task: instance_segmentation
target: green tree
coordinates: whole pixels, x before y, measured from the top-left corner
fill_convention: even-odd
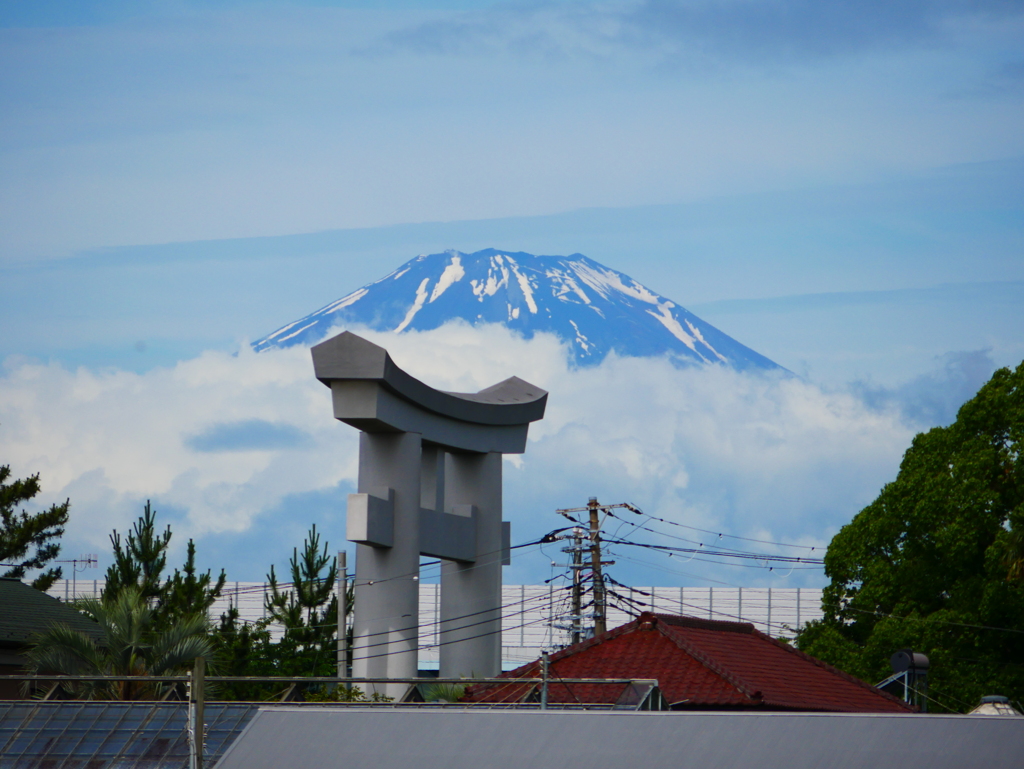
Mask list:
[[[163,586],[160,608],[161,614],[166,621],[173,622],[194,613],[206,614],[221,593],[226,582],[226,572],[222,569],[216,581],[212,582],[210,569],[203,573],[198,573],[195,564],[195,544],[190,538],[187,545],[187,554],[186,561],[181,571],[176,568],[173,575]]]
[[[967,710],[985,694],[1002,694],[1024,700],[1024,549],[1024,362],[1016,370],[1002,369],[959,411],[956,423],[917,435],[904,457],[897,478],[883,488],[879,496],[834,537],[825,556],[825,571],[831,581],[823,595],[824,619],[799,633],[799,648],[872,682],[890,675],[889,656],[905,646],[929,655],[931,710]]]
[[[212,658],[212,643],[206,618],[198,614],[183,618],[169,627],[158,628],[156,613],[140,590],[129,587],[108,600],[84,599],[74,602],[77,609],[98,623],[102,636],[99,641],[60,622],[36,637],[28,653],[29,667],[33,672],[73,675],[139,676],[187,673],[197,657]],[[66,693],[77,698],[131,700],[159,698],[167,686],[157,682],[140,680],[105,682],[68,682],[61,685]]]
[[[332,595],[337,576],[337,559],[328,555],[328,543],[320,547],[320,538],[314,524],[304,542],[302,553],[294,548],[290,564],[291,587],[281,590],[273,565],[268,576],[271,593],[266,599],[267,618],[284,626],[284,635],[276,646],[278,671],[284,675],[334,675],[336,671],[337,598]]]
[[[126,591],[136,591],[154,606],[156,625],[167,626],[194,614],[205,614],[220,594],[226,581],[226,575],[223,569],[214,583],[209,570],[198,574],[195,564],[195,546],[193,540],[188,541],[186,562],[181,570],[175,569],[173,576],[164,581],[163,575],[167,560],[167,549],[172,538],[171,526],[159,533],[156,524],[156,513],[147,499],[144,511],[124,540],[116,530],[110,536],[114,559],[107,571],[103,599],[113,599]]]
[[[270,594],[265,598],[266,618],[253,622],[243,622],[236,607],[232,606],[221,617],[215,635],[219,661],[226,676],[333,676],[336,672],[336,648],[337,602],[331,593],[337,577],[336,559],[329,557],[327,542],[321,548],[319,535],[314,525],[304,542],[302,552],[295,548],[289,563],[291,583],[281,584],[273,566],[268,575]],[[244,683],[226,685],[222,690],[225,697],[252,700],[275,698],[281,696],[282,686]],[[306,692],[307,697],[334,700],[338,698],[359,700],[361,693],[319,687]],[[275,643],[271,634],[274,624],[284,629]]]
[[[279,676],[277,646],[273,644],[269,628],[270,618],[249,622],[241,620],[237,607],[231,605],[227,612],[223,613],[213,635],[218,663],[224,676]],[[256,701],[280,697],[282,687],[264,684],[232,683],[221,686],[220,693],[226,699]]]
[[[42,569],[60,553],[60,545],[57,541],[63,534],[69,515],[70,501],[53,505],[47,510],[33,514],[14,509],[19,505],[35,497],[40,491],[39,474],[9,482],[11,471],[7,464],[0,467],[0,563],[8,568],[3,577],[22,579],[29,569]],[[33,587],[45,591],[62,575],[61,567],[46,569],[31,582]]]
[[[114,596],[126,589],[137,590],[144,599],[160,598],[163,592],[162,575],[167,559],[166,551],[172,536],[169,524],[164,532],[156,533],[156,513],[147,499],[143,514],[136,522],[122,545],[121,535],[115,530],[110,536],[114,559],[106,574],[105,593]]]

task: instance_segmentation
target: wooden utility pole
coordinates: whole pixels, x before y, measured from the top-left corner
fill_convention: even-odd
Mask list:
[[[571,550],[572,561],[571,568],[572,572],[571,631],[571,644],[578,644],[582,639],[582,573],[583,569],[582,554],[583,550],[581,529],[573,529],[573,546]]]
[[[541,710],[546,710],[548,706],[548,684],[549,662],[549,657],[546,649],[542,651],[542,673],[541,696],[541,702],[540,706]]]
[[[338,610],[337,615],[338,619],[337,636],[337,658],[336,665],[338,678],[348,678],[347,621],[348,610],[347,597],[347,551],[338,551],[338,577],[337,594]]]
[[[599,635],[607,632],[607,591],[604,583],[602,567],[606,565],[612,565],[615,561],[602,561],[600,513],[610,514],[611,508],[624,508],[636,513],[641,513],[635,506],[629,503],[619,503],[608,505],[601,505],[595,497],[590,497],[587,507],[560,509],[555,511],[574,523],[582,525],[589,524],[589,531],[591,562],[594,615],[594,634]],[[574,616],[580,616],[580,607],[577,596],[581,594],[580,580],[582,561],[575,558],[581,555],[583,549],[581,541],[577,538],[573,549],[574,559],[572,566],[574,575],[573,592],[574,604],[573,608]],[[580,522],[571,513],[585,512],[589,513],[589,522]],[[582,634],[577,635],[575,624],[573,630],[573,644],[582,639]],[[579,532],[577,528],[574,533]]]
[[[190,743],[190,769],[203,769],[204,761],[205,724],[204,717],[205,693],[204,689],[205,679],[205,658],[197,657],[194,662],[194,667],[191,673],[189,692],[189,721]]]
[[[605,633],[607,629],[607,604],[605,587],[602,572],[599,506],[597,497],[590,497],[588,504],[591,548],[591,559],[594,612],[594,628],[595,636]]]

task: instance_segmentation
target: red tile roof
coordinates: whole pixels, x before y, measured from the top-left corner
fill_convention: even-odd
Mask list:
[[[846,712],[905,712],[912,709],[904,702],[763,633],[747,623],[717,621],[645,612],[632,622],[550,656],[549,703],[614,703],[626,687],[622,684],[559,684],[558,678],[611,678],[656,679],[665,699],[675,707],[696,709],[727,708]],[[466,701],[515,702],[528,698],[537,689],[535,684],[514,684],[514,678],[540,677],[539,660],[504,674],[511,683],[470,687]]]

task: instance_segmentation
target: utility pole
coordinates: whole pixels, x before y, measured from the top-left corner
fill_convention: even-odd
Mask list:
[[[337,596],[338,606],[337,619],[338,623],[337,632],[337,677],[342,678],[348,678],[347,619],[348,612],[347,591],[347,551],[338,551],[338,575]]]
[[[542,674],[541,697],[541,702],[540,706],[541,710],[546,710],[548,706],[548,683],[549,659],[547,650],[546,649],[542,651]]]
[[[638,508],[628,503],[620,503],[609,505],[601,505],[595,496],[590,498],[586,507],[559,509],[556,512],[581,527],[589,525],[589,547],[584,548],[582,544],[582,528],[574,529],[573,535],[575,546],[564,551],[573,553],[573,561],[570,567],[573,571],[573,617],[581,617],[582,574],[582,551],[588,549],[591,555],[591,577],[593,590],[594,622],[594,634],[599,635],[607,632],[607,592],[604,581],[602,567],[606,565],[613,565],[615,561],[603,561],[601,555],[601,511],[610,516],[611,508],[624,508],[639,514]],[[573,643],[578,643],[582,638],[582,632],[577,631],[577,625],[574,619],[573,630]],[[587,512],[590,519],[585,523],[578,520],[571,513]]]
[[[583,550],[582,543],[582,530],[576,527],[573,531],[573,545],[570,549],[572,558],[571,568],[572,572],[571,621],[571,642],[574,646],[582,640],[582,575],[583,565],[582,554]]]
[[[605,633],[607,629],[607,605],[605,587],[602,572],[599,508],[597,497],[591,497],[588,502],[589,520],[590,527],[592,582],[594,599],[594,606],[595,636]]]
[[[197,657],[194,662],[189,689],[188,727],[189,731],[190,761],[190,769],[203,769],[206,731],[204,719],[205,691],[205,658]]]

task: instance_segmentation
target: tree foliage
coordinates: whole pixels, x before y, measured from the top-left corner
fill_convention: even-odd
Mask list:
[[[126,591],[136,592],[152,604],[155,614],[154,621],[160,626],[169,626],[198,614],[204,617],[224,587],[226,575],[223,569],[214,583],[209,570],[198,574],[195,563],[195,546],[193,540],[188,541],[186,561],[181,570],[176,568],[172,577],[165,580],[163,576],[167,560],[167,549],[172,538],[171,526],[159,533],[156,524],[156,512],[147,500],[143,513],[124,540],[116,530],[109,536],[113,549],[114,562],[107,570],[104,592],[104,600],[113,600]]]
[[[337,577],[337,558],[328,555],[328,544],[320,545],[320,537],[314,524],[303,544],[303,550],[294,549],[290,564],[291,586],[287,589],[280,589],[273,565],[269,574],[270,594],[266,599],[266,609],[270,619],[284,626],[284,635],[279,644],[282,654],[279,662],[282,673],[290,675],[334,675],[336,671],[336,638],[338,611],[338,603],[333,591]]]
[[[122,545],[122,536],[116,530],[110,534],[114,560],[106,572],[105,591],[114,596],[129,588],[138,591],[144,599],[160,598],[163,590],[161,580],[167,557],[166,550],[172,537],[169,524],[164,532],[157,534],[155,519],[156,513],[147,499],[143,514],[136,522]]]
[[[1024,407],[1024,362],[1014,371],[1002,369],[959,411],[956,423],[917,435],[903,458],[897,478],[882,489],[881,494],[834,537],[825,556],[825,571],[831,581],[823,595],[824,619],[799,633],[799,648],[872,682],[890,675],[889,656],[905,646],[931,657],[931,710],[970,710],[985,694],[1002,694],[1024,700]]]
[[[11,474],[9,465],[2,465],[0,469],[0,562],[9,568],[1,576],[22,579],[29,569],[44,569],[60,552],[59,539],[63,534],[69,515],[70,501],[52,505],[49,509],[34,514],[15,510],[17,506],[35,497],[40,491],[39,475],[35,474],[25,479],[18,479],[8,482]],[[45,591],[62,575],[61,567],[45,569],[32,583],[33,587]]]
[[[83,599],[74,602],[77,609],[97,622],[102,636],[99,641],[62,623],[56,624],[37,637],[28,654],[31,671],[75,675],[139,676],[186,673],[198,656],[211,660],[213,647],[206,618],[202,615],[191,615],[163,628],[159,626],[157,613],[139,589],[127,588],[107,600]],[[66,693],[77,698],[130,700],[156,699],[166,687],[157,681],[128,681],[67,682],[62,685]]]
[[[303,544],[302,552],[295,548],[289,563],[290,583],[281,584],[272,565],[268,578],[271,593],[265,598],[266,618],[251,623],[240,621],[238,609],[233,606],[222,615],[216,633],[218,653],[225,675],[238,676],[332,676],[336,674],[337,599],[331,594],[338,574],[336,559],[328,555],[328,543],[320,544],[320,536],[314,524]],[[232,684],[223,688],[226,696],[255,700],[281,696],[281,687],[263,684]],[[335,700],[339,697],[346,701],[361,701],[362,694],[356,690],[338,691],[336,687],[329,690],[316,688],[306,693],[307,698]],[[270,634],[273,625],[284,631],[280,636]]]

